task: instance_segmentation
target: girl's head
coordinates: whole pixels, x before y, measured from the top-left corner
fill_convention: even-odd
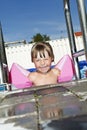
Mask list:
[[[46,42],[42,42],[38,43],[35,43],[32,48],[31,51],[31,59],[33,63],[33,59],[36,58],[37,58],[39,52],[39,56],[42,58],[43,56],[45,59],[46,54],[45,56],[45,52],[47,52],[49,57],[52,58],[52,63],[54,61],[54,57],[53,50],[50,44]]]
[[[48,72],[50,70],[51,64],[54,60],[54,56],[52,48],[50,44],[45,42],[40,42],[42,43],[35,43],[32,48],[31,51],[31,58],[32,62],[34,62],[36,68],[39,72],[44,73]]]

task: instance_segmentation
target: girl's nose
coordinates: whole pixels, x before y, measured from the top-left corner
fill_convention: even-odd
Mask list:
[[[41,60],[40,64],[42,65],[46,65],[45,64],[44,60]]]

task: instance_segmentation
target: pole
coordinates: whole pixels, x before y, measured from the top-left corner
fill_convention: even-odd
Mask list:
[[[64,0],[64,11],[66,22],[68,34],[69,41],[70,43],[70,47],[73,60],[75,65],[76,75],[76,79],[80,79],[81,78],[80,71],[78,63],[78,57],[74,57],[73,54],[77,52],[75,41],[73,28],[72,23],[71,15],[70,8],[69,4],[70,6],[69,1],[69,0]]]
[[[7,62],[5,50],[4,41],[3,36],[1,22],[0,25],[0,70],[1,82],[0,80],[1,84],[5,83],[9,83],[9,75]],[[7,88],[6,87],[6,89],[7,89]]]
[[[87,18],[85,5],[84,0],[76,0],[77,2],[77,4],[79,16],[81,29],[83,36],[82,34],[83,38],[83,41],[85,54],[86,60],[87,62]]]

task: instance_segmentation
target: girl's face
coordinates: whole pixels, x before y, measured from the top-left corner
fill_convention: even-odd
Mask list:
[[[49,56],[47,51],[45,51],[43,56],[43,53],[40,58],[40,53],[38,51],[37,56],[37,58],[34,58],[33,61],[38,72],[43,73],[47,73],[50,69],[52,61],[52,58]]]

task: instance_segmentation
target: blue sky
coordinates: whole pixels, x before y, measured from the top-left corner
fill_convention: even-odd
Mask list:
[[[0,0],[0,19],[2,26],[3,33],[4,39],[5,42],[18,41],[22,40],[31,41],[33,36],[37,33],[45,34],[49,36],[52,40],[57,39],[61,37],[66,37],[67,35],[66,25],[65,20],[63,6],[63,0]],[[70,0],[71,9],[73,13],[72,17],[73,19],[74,29],[75,31],[79,31],[80,29],[79,24],[78,17],[77,13],[76,0]],[[87,3],[87,0],[86,1]]]

